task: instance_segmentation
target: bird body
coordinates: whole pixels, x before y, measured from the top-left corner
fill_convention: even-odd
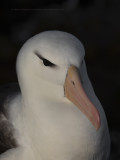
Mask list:
[[[105,115],[101,105],[95,94],[88,77],[84,60],[84,48],[80,41],[72,35],[61,31],[46,31],[35,36],[26,42],[20,51],[17,60],[17,71],[18,79],[21,91],[17,92],[15,95],[10,97],[4,105],[7,111],[7,116],[8,120],[12,125],[14,129],[13,135],[17,143],[17,147],[8,150],[0,155],[0,160],[66,160],[108,160],[109,157],[110,145],[109,135],[107,123]],[[80,84],[77,80],[76,75],[79,74],[78,79],[80,76]],[[76,98],[80,89],[80,97]],[[75,97],[72,100],[71,97]]]

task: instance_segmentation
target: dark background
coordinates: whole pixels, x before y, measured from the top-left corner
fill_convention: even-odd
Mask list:
[[[42,31],[49,30],[60,30],[72,33],[81,40],[85,48],[86,52],[86,60],[88,71],[89,76],[91,80],[96,93],[102,104],[106,114],[108,121],[112,142],[111,160],[120,160],[120,0],[50,0],[33,0],[11,0],[10,2],[6,1],[3,2],[0,12],[0,75],[0,84],[17,81],[15,67],[15,63],[18,52],[24,42],[32,36]]]

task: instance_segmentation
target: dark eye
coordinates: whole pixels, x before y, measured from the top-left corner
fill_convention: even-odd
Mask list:
[[[37,57],[38,57],[42,60],[44,65],[47,66],[52,67],[56,67],[56,65],[48,60],[44,58],[36,51],[33,53],[35,53]]]
[[[55,67],[56,65],[46,59],[42,58],[43,64],[46,66]]]

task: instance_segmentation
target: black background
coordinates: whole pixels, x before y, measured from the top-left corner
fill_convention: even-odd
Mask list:
[[[18,53],[24,42],[32,36],[42,31],[49,30],[60,30],[72,33],[73,34],[80,39],[84,46],[86,51],[86,60],[88,72],[89,76],[91,80],[96,93],[102,104],[106,114],[108,121],[112,142],[112,148],[111,159],[117,160],[120,159],[120,1],[118,0],[57,0],[39,0],[41,1],[33,0],[13,0],[9,2],[5,0],[1,6],[0,15],[0,80],[0,84],[17,81],[16,73],[15,68],[16,57]]]

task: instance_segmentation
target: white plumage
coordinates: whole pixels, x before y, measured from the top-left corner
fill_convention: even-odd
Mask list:
[[[6,106],[8,113],[9,120],[15,129],[14,136],[18,144],[17,148],[11,149],[0,155],[0,160],[71,160],[108,160],[110,147],[108,127],[105,115],[101,105],[94,92],[88,77],[84,60],[85,51],[83,46],[80,41],[71,34],[59,31],[46,31],[35,36],[26,42],[18,54],[17,63],[17,72],[21,93],[19,93],[10,98]],[[92,109],[94,108],[94,113],[87,115],[87,112],[92,112],[92,111],[82,110],[66,96],[65,91],[66,91],[65,84],[66,78],[69,74],[68,71],[71,65],[79,70],[81,82],[84,90],[91,103]],[[100,121],[97,118],[99,112]]]

